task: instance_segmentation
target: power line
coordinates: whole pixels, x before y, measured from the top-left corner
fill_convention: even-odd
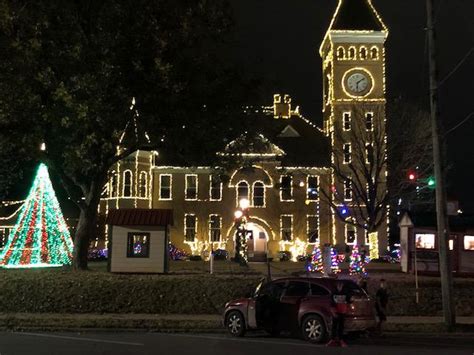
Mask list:
[[[465,123],[466,122],[472,117],[474,116],[474,111],[473,111],[463,120],[452,128],[450,129],[444,134],[445,136],[451,132],[455,130]]]
[[[438,86],[439,87],[441,86],[457,71],[468,58],[470,55],[474,50],[474,45],[468,52],[454,68],[445,78],[441,80]]]

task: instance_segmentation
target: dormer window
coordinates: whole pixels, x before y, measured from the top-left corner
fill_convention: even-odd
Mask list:
[[[372,47],[370,51],[370,55],[372,60],[378,60],[379,58],[379,49],[375,46],[373,47]]]
[[[345,59],[345,51],[344,47],[340,46],[339,48],[338,46],[337,53],[337,59],[341,60]]]
[[[365,46],[361,46],[363,47],[360,47],[359,53],[360,55],[360,59],[365,60],[367,59],[368,52],[366,47]]]
[[[123,174],[123,197],[131,197],[132,195],[132,173],[130,170],[126,170]]]
[[[355,59],[356,59],[356,51],[355,47],[350,47],[348,51],[348,59],[352,60]]]

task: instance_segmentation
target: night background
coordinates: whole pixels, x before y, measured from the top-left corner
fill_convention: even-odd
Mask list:
[[[235,42],[233,55],[248,74],[262,79],[263,84],[260,96],[262,105],[270,104],[274,93],[289,94],[292,98],[294,106],[299,104],[302,114],[322,127],[321,99],[322,95],[321,62],[318,49],[337,5],[335,0],[300,0],[296,1],[274,0],[231,0],[235,23]],[[401,0],[393,1],[375,0],[374,4],[390,30],[386,47],[387,61],[387,101],[400,96],[416,105],[422,106],[429,112],[427,43],[425,37],[426,10],[424,1]],[[474,11],[474,2],[468,0],[440,1],[437,20],[439,79],[442,83],[440,92],[441,114],[445,129],[449,130],[474,112],[472,97],[474,86],[472,71],[474,64],[474,21],[471,15]],[[466,213],[474,213],[474,190],[471,185],[474,178],[474,157],[471,138],[474,134],[474,118],[472,117],[449,134],[448,149],[449,178],[448,182],[449,198],[459,200],[461,209]],[[9,198],[23,199],[30,184],[36,164],[25,168],[23,181],[15,186]],[[68,215],[75,214],[75,206],[63,200]],[[60,197],[65,195],[59,184],[55,184]],[[449,78],[442,82],[450,72]],[[456,192],[450,191],[456,186]]]
[[[322,127],[321,99],[322,95],[321,62],[319,55],[319,47],[337,4],[335,0],[298,0],[294,1],[280,0],[233,0],[237,37],[240,45],[236,52],[249,71],[254,71],[268,80],[267,92],[262,95],[268,105],[274,92],[289,93],[295,105],[300,105],[302,113]],[[429,110],[428,93],[428,60],[425,38],[426,10],[424,1],[402,0],[374,0],[373,4],[384,20],[390,31],[386,46],[387,60],[387,95],[389,100],[400,95],[408,100]],[[438,40],[439,80],[443,80],[471,50],[470,55],[459,68],[440,88],[441,114],[446,130],[452,128],[474,111],[472,96],[474,89],[474,77],[472,73],[474,65],[474,21],[472,17],[474,10],[474,2],[469,0],[440,1],[437,20]],[[458,199],[464,212],[474,213],[474,190],[471,185],[474,178],[474,151],[471,140],[474,133],[474,117],[449,134],[448,142],[449,188],[456,187],[456,193],[450,193],[451,198]]]

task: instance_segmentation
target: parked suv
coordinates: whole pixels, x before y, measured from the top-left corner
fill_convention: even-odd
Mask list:
[[[336,291],[337,282],[343,282],[343,289],[352,297],[345,320],[345,332],[363,331],[375,327],[374,304],[368,295],[354,281],[329,278],[294,278],[284,278],[266,282],[262,281],[257,287],[252,297],[233,300],[226,304],[224,314],[224,324],[232,336],[243,336],[247,330],[263,329],[273,335],[277,335],[282,331],[290,331],[294,334],[300,335],[306,340],[317,343],[325,341],[331,326],[332,293]]]

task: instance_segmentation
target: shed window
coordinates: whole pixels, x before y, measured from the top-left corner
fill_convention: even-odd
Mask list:
[[[416,248],[419,249],[435,249],[435,234],[416,234],[415,239]]]
[[[464,250],[467,250],[474,251],[474,236],[473,236],[468,235],[464,236]]]
[[[148,258],[150,249],[150,233],[128,233],[127,250],[127,257],[132,258]]]

